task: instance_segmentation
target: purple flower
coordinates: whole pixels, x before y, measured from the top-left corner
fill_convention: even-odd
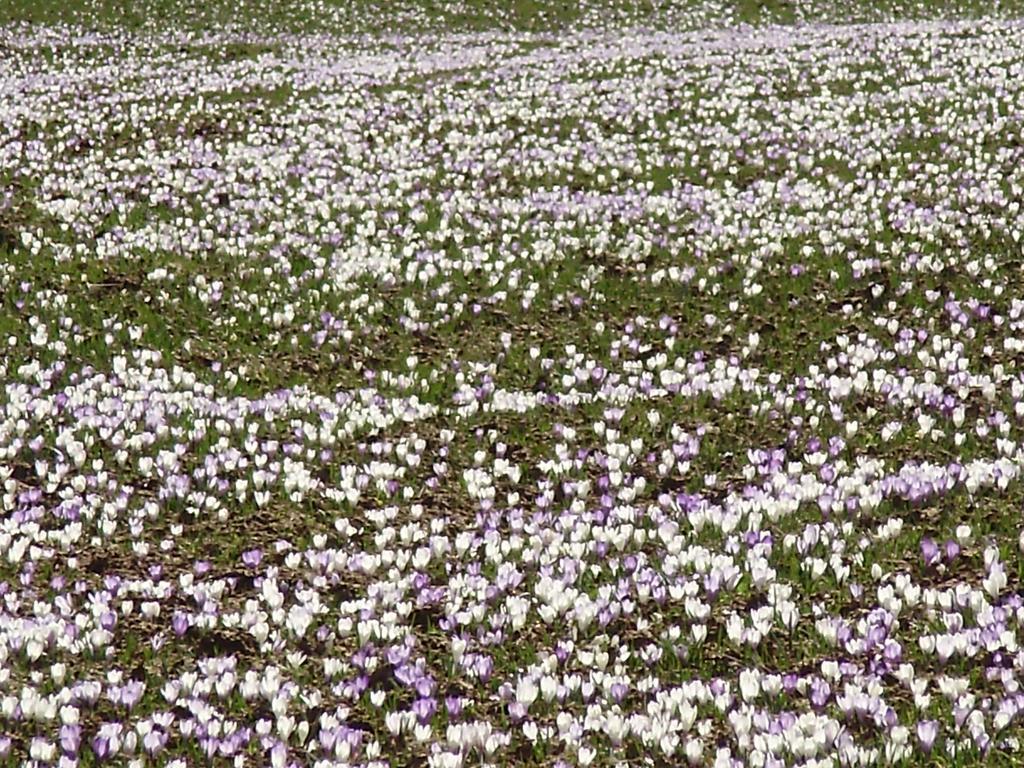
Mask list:
[[[945,544],[945,556],[947,561],[951,562],[957,558],[961,551],[960,545],[954,540],[948,540]]]
[[[92,741],[92,747],[97,759],[102,760],[106,758],[110,752],[108,739],[101,736],[96,736]]]
[[[883,654],[886,661],[894,664],[899,662],[902,657],[902,649],[899,643],[890,640],[885,643],[883,650]]]
[[[176,635],[181,636],[186,633],[189,627],[189,621],[186,615],[179,612],[174,615],[172,619],[172,628]]]
[[[338,729],[332,729],[322,728],[319,733],[318,738],[319,743],[322,749],[329,752],[333,750],[335,742],[337,741],[338,735]]]
[[[404,685],[413,686],[418,678],[419,671],[414,665],[402,663],[396,666],[394,670],[394,675],[397,680]]]
[[[831,693],[831,689],[828,683],[819,678],[815,678],[811,683],[810,699],[813,705],[818,708],[825,706]]]
[[[560,664],[564,664],[570,655],[572,650],[566,645],[561,642],[556,644],[555,653],[557,659]]]
[[[433,694],[434,686],[433,680],[428,676],[423,676],[416,681],[414,686],[418,694],[422,697],[429,697]]]
[[[286,764],[288,755],[288,751],[287,747],[284,743],[279,741],[271,748],[271,763],[274,768],[280,768]]]
[[[922,750],[926,753],[930,753],[938,733],[939,727],[937,721],[933,720],[928,720],[919,722],[917,729],[917,734]]]
[[[463,706],[461,697],[455,696],[450,696],[445,698],[445,704],[448,714],[452,718],[457,718],[461,714]]]
[[[120,701],[129,710],[137,704],[144,694],[146,687],[145,683],[141,681],[132,679],[122,686],[120,690]]]
[[[412,711],[416,716],[418,720],[421,724],[426,724],[432,719],[437,709],[437,704],[433,698],[420,698],[412,706]]]
[[[77,753],[81,739],[81,726],[77,724],[65,724],[60,731],[60,744],[63,751],[69,754],[73,754]]]
[[[153,729],[143,737],[143,745],[146,751],[150,754],[155,755],[162,751],[168,740],[168,734],[164,731],[157,729]]]
[[[410,647],[403,645],[394,645],[387,648],[385,653],[385,657],[388,663],[395,666],[403,665],[410,657]]]
[[[241,558],[244,565],[251,568],[255,568],[260,564],[262,557],[262,553],[260,549],[253,549],[242,553]]]
[[[490,678],[493,671],[494,663],[490,656],[478,656],[475,666],[475,670],[478,678],[483,682],[487,682]]]
[[[940,558],[939,548],[931,537],[925,537],[921,542],[921,549],[923,558],[926,566],[933,566]]]
[[[98,759],[102,760],[116,753],[120,748],[121,740],[120,738],[123,728],[119,723],[104,723],[100,727],[96,736],[92,741],[93,750]]]

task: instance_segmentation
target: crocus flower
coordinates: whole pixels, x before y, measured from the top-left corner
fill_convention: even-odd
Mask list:
[[[188,617],[184,614],[179,612],[174,615],[172,619],[172,629],[176,635],[181,636],[187,632],[190,623]]]
[[[420,698],[415,701],[412,706],[412,710],[421,724],[429,723],[437,709],[437,702],[432,698]]]
[[[926,754],[931,752],[933,746],[939,730],[938,722],[934,720],[925,720],[919,722],[917,728],[917,735],[922,749]]]
[[[61,749],[70,754],[77,753],[81,740],[81,726],[76,723],[62,725],[60,732],[60,741]]]
[[[926,537],[921,540],[921,550],[924,561],[927,566],[933,566],[940,558],[939,548],[931,537]]]
[[[961,551],[960,545],[954,540],[948,540],[945,544],[945,557],[948,562],[954,561],[959,555]]]
[[[454,718],[458,718],[462,711],[463,705],[461,697],[455,696],[450,696],[445,698],[445,704],[449,717]]]
[[[241,558],[244,565],[251,568],[257,568],[262,559],[262,551],[259,549],[252,549],[242,553]]]

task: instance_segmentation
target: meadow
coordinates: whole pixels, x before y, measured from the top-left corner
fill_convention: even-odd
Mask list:
[[[0,1],[0,764],[29,766],[540,767],[1022,766],[1024,541],[1024,3],[780,0],[725,2],[326,0]]]

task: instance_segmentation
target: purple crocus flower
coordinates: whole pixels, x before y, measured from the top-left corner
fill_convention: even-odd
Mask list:
[[[812,681],[811,685],[810,698],[813,705],[818,708],[825,706],[831,693],[831,689],[828,683],[823,680],[817,678]]]
[[[338,738],[338,729],[332,729],[322,728],[319,733],[318,740],[321,748],[328,752],[333,751],[334,745]]]
[[[902,657],[902,649],[899,643],[890,640],[885,643],[883,650],[883,655],[886,661],[893,664],[898,663]]]
[[[475,665],[475,670],[479,679],[483,682],[487,682],[490,678],[493,671],[494,663],[490,656],[479,656]]]
[[[172,619],[172,628],[176,635],[181,636],[186,633],[189,627],[189,621],[186,615],[179,612],[174,615]]]
[[[423,676],[416,681],[414,686],[418,694],[422,697],[429,697],[433,694],[434,688],[434,681],[428,676]]]
[[[921,542],[921,549],[923,558],[926,566],[933,566],[940,558],[940,553],[937,544],[929,537],[925,537]]]
[[[141,681],[132,679],[123,685],[120,691],[120,700],[123,705],[130,710],[141,700],[146,688],[145,683]]]
[[[93,750],[97,758],[102,760],[115,754],[120,749],[120,738],[123,728],[119,723],[104,723],[100,727],[96,736],[92,741]]]
[[[256,568],[260,564],[262,557],[262,553],[260,549],[253,549],[242,553],[241,558],[244,565],[251,568]]]
[[[63,725],[60,731],[60,742],[61,748],[65,753],[74,754],[78,751],[81,739],[81,725],[77,724],[67,724]]]
[[[157,729],[153,729],[147,733],[143,739],[143,745],[146,751],[150,754],[155,755],[162,751],[168,740],[168,734],[164,731]]]
[[[98,760],[104,760],[108,755],[110,751],[108,739],[101,736],[96,736],[92,741],[92,748]]]
[[[458,718],[462,711],[463,706],[461,697],[455,696],[450,696],[445,698],[445,704],[449,717],[454,718]]]
[[[421,724],[426,724],[432,719],[437,709],[436,701],[432,698],[421,698],[413,703],[412,710]]]
[[[938,722],[934,720],[926,720],[919,723],[917,727],[917,734],[922,750],[927,754],[931,751],[939,730]]]
[[[408,659],[410,655],[410,648],[404,645],[397,645],[388,647],[385,653],[385,657],[388,663],[394,666],[403,665]]]
[[[945,556],[947,561],[951,562],[957,558],[961,551],[960,545],[954,540],[948,540],[945,544]]]
[[[271,763],[274,768],[281,768],[286,764],[288,756],[288,750],[286,745],[282,742],[278,741],[271,749]]]

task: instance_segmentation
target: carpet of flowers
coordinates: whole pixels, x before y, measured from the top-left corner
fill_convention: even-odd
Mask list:
[[[562,766],[992,764],[1021,760],[1024,488],[1024,23],[1005,18],[745,26],[679,11],[662,27],[602,25],[597,4],[589,19],[550,33],[505,28],[378,34],[45,24],[0,26],[0,758],[8,763],[41,766]]]

